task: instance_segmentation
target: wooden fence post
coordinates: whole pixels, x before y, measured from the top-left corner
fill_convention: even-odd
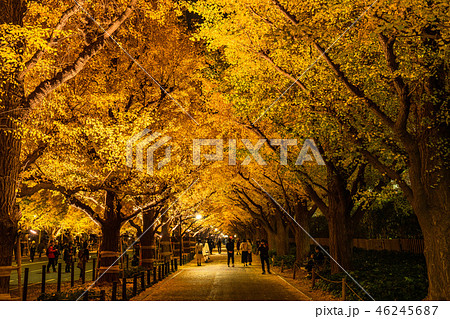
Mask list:
[[[178,266],[177,259],[174,259],[174,263],[175,271],[179,270],[178,269]]]
[[[141,272],[141,289],[143,292],[146,288],[145,283],[145,272]]]
[[[158,265],[158,281],[161,281],[162,279],[162,269],[161,265]]]
[[[137,294],[137,274],[135,273],[133,277],[133,296],[136,296]]]
[[[125,301],[127,300],[126,282],[126,279],[124,275],[122,282],[122,300]]]
[[[83,262],[83,268],[81,270],[81,274],[82,284],[85,284],[85,278],[86,270],[85,272],[86,268],[86,262]]]
[[[60,263],[58,263],[58,267],[57,282],[57,292],[61,292],[61,280],[62,264]]]
[[[112,301],[116,301],[117,299],[117,282],[115,282],[117,281],[113,282],[112,289],[112,295],[111,299]]]
[[[154,265],[153,270],[153,284],[157,282],[157,269]]]
[[[314,288],[315,284],[316,275],[315,273],[315,269],[313,266],[312,271],[312,288]]]
[[[284,271],[284,259],[282,259],[281,264],[281,273],[285,272]]]
[[[75,271],[75,264],[72,260],[71,267],[71,271],[70,275],[71,287],[74,287],[74,283]]]
[[[150,286],[151,282],[150,277],[151,279],[151,273],[150,269],[147,269],[147,286]]]
[[[105,301],[106,297],[106,295],[105,290],[101,290],[100,293],[100,301]]]
[[[22,266],[21,264],[22,260],[21,241],[20,237],[19,235],[17,240],[16,257],[17,270],[18,282],[18,291],[19,297],[21,294],[21,272]]]
[[[92,271],[93,269],[92,276],[92,281],[95,281],[96,279],[96,258],[93,258],[93,267]]]
[[[41,287],[41,294],[45,294],[46,275],[46,266],[44,265],[42,266],[42,270]]]
[[[171,272],[174,272],[174,261],[172,258],[170,262],[171,264]]]
[[[27,300],[28,281],[29,275],[29,268],[25,268],[24,273],[24,277],[23,292],[22,300],[25,301]]]
[[[343,277],[342,280],[342,300],[345,301],[346,299],[346,277]]]

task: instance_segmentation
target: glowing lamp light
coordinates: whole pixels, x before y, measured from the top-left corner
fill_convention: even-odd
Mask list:
[[[30,230],[31,235],[32,234],[37,235],[37,232],[34,230]]]
[[[202,215],[201,214],[197,214],[196,217],[197,221],[198,220],[202,219]]]

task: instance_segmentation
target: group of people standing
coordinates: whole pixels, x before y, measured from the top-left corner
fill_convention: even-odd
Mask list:
[[[234,258],[236,249],[237,255],[241,254],[241,263],[246,267],[251,266],[253,259],[253,252],[259,254],[261,260],[262,270],[262,274],[266,274],[266,267],[268,272],[270,275],[269,254],[269,248],[266,240],[257,241],[256,249],[254,249],[252,242],[249,240],[244,239],[242,241],[238,239],[235,241],[233,237],[231,236],[225,239],[225,246],[227,253],[227,263],[228,267],[235,267],[235,262]],[[206,263],[214,247],[214,241],[209,240],[204,243],[200,240],[198,240],[195,249],[196,258],[198,266],[201,266],[203,259]],[[221,253],[222,241],[219,239],[216,246],[219,254]]]
[[[51,240],[46,250],[46,254],[48,259],[47,272],[50,272],[50,268],[52,268],[53,272],[56,272],[56,267],[57,261],[61,253],[61,249],[63,252],[63,259],[65,263],[65,272],[67,273],[71,271],[71,266],[74,261],[76,254],[76,248],[70,243],[62,247],[58,247],[60,246],[52,240]],[[86,264],[89,259],[89,254],[88,243],[84,241],[80,246],[78,250],[78,261],[77,266],[80,270],[84,270]]]

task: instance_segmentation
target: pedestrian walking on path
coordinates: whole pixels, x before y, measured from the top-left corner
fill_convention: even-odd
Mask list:
[[[203,256],[203,246],[200,239],[198,241],[195,247],[196,258],[197,262],[197,266],[201,266],[201,264]]]
[[[234,242],[231,236],[230,237],[226,245],[227,253],[227,262],[229,268],[230,266],[230,259],[232,262],[232,267],[234,267]]]
[[[42,254],[44,251],[45,246],[43,242],[40,242],[37,247],[37,252],[40,259],[42,255]]]
[[[79,269],[80,267],[80,278],[82,278],[83,273],[85,270],[86,264],[89,259],[89,255],[88,244],[87,242],[84,242],[82,248],[79,249],[78,256],[79,260],[77,266]]]
[[[259,248],[258,249],[260,255],[262,270],[262,274],[265,274],[265,267],[264,263],[266,263],[267,267],[267,271],[270,275],[271,274],[270,270],[269,259],[269,249],[267,241],[263,239],[260,244]]]
[[[214,248],[214,241],[212,238],[207,241],[209,248],[209,252],[212,256]]]
[[[55,259],[57,251],[54,246],[54,241],[51,241],[49,246],[46,251],[47,257],[48,257],[47,272],[50,272],[50,267],[52,267],[54,273],[55,271],[56,273],[55,260]]]
[[[253,247],[250,239],[248,240],[247,241],[248,253],[247,262],[248,260],[248,265],[251,265],[252,263],[252,253]]]
[[[242,254],[241,257],[241,261],[244,265],[244,267],[246,267],[248,262],[248,244],[246,240],[244,239],[240,245],[240,249]]]
[[[221,247],[222,243],[220,237],[217,242],[217,245],[218,253],[221,254]]]
[[[33,262],[34,262],[34,260],[36,252],[36,242],[34,241],[32,241],[32,243],[30,247],[30,261]]]
[[[210,246],[211,247],[208,241],[206,241],[203,247],[203,254],[205,263],[207,263],[208,262],[210,258],[209,255],[211,254],[211,250]]]
[[[241,242],[239,238],[237,238],[236,243],[236,251],[237,249],[236,255],[240,255],[240,246]]]
[[[69,243],[65,249],[63,254],[63,258],[65,263],[65,273],[69,273],[71,270],[71,265],[73,261],[74,251],[71,243]]]

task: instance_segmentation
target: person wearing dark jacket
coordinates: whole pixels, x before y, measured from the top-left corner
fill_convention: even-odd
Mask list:
[[[47,249],[46,253],[48,258],[47,271],[48,272],[50,272],[50,267],[52,267],[54,273],[55,271],[56,273],[55,260],[57,251],[54,246],[54,242],[52,241],[51,241],[49,246]]]
[[[231,235],[226,245],[228,259],[227,260],[228,267],[230,267],[230,259],[232,262],[232,267],[234,267],[234,242],[232,238],[231,239]]]
[[[217,245],[218,253],[221,254],[221,246],[222,244],[220,238],[217,242]]]
[[[314,256],[314,261],[316,265],[320,267],[321,266],[324,264],[325,258],[324,254],[322,252],[319,247],[318,245],[315,249]]]
[[[78,262],[77,267],[80,268],[80,278],[82,278],[83,274],[85,271],[86,264],[89,259],[89,254],[88,243],[86,242],[84,242],[78,253],[78,257],[79,261]]]
[[[30,247],[30,261],[33,262],[34,262],[34,260],[36,252],[36,242],[34,241],[32,241],[32,243]]]
[[[258,249],[261,261],[262,269],[262,274],[265,274],[265,267],[264,263],[266,263],[267,267],[267,271],[270,275],[271,274],[270,270],[269,261],[269,249],[268,244],[266,240],[261,240],[260,244]]]
[[[208,242],[209,248],[210,250],[209,252],[212,256],[213,252],[214,247],[215,249],[214,245],[214,241],[213,239],[209,239]]]
[[[71,271],[71,267],[73,260],[74,253],[73,248],[71,243],[69,243],[67,247],[65,249],[63,253],[63,257],[65,264],[65,273],[69,273]]]

